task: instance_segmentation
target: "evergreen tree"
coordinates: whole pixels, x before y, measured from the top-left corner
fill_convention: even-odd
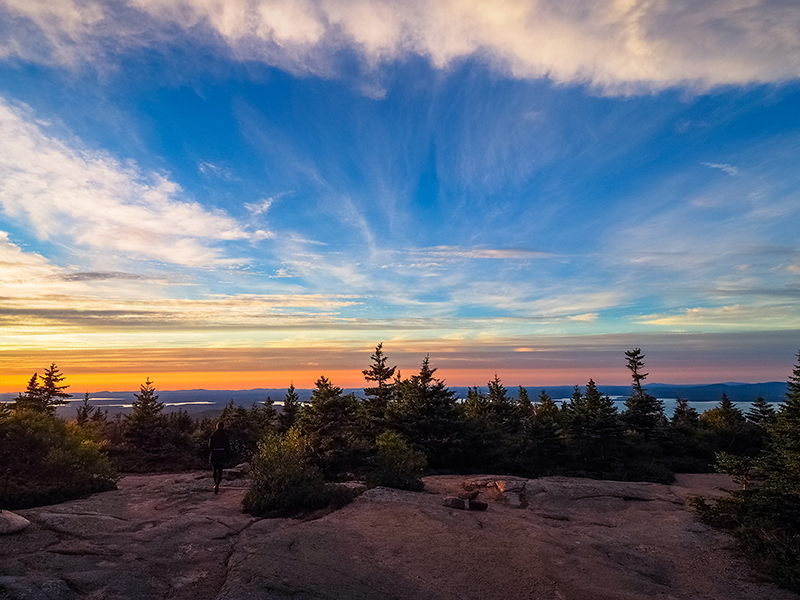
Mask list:
[[[460,425],[455,393],[446,386],[445,382],[434,377],[437,369],[430,367],[430,359],[427,355],[423,360],[418,374],[397,383],[395,400],[390,404],[388,412],[392,424],[412,443],[422,448],[433,468],[454,467],[462,450],[459,438]]]
[[[662,427],[666,422],[663,403],[659,400],[646,392],[646,388],[642,387],[642,382],[649,374],[642,372],[644,367],[644,356],[639,348],[624,352],[627,359],[627,366],[633,378],[631,394],[626,400],[625,407],[622,417],[630,429],[648,439],[652,437],[658,428]]]
[[[494,378],[487,383],[488,390],[487,397],[488,402],[492,415],[501,427],[508,428],[510,423],[516,423],[515,407],[512,401],[508,396],[507,390],[500,379],[496,372]]]
[[[541,390],[535,410],[535,416],[537,420],[549,419],[556,420],[559,414],[559,407],[551,398],[545,390]],[[580,392],[576,385],[576,390],[579,396]],[[572,396],[575,397],[575,391]]]
[[[735,430],[743,427],[747,423],[743,413],[730,399],[723,391],[719,404],[714,408],[704,411],[700,417],[700,421],[704,426],[712,429],[725,430]]]
[[[369,368],[361,371],[366,381],[375,383],[374,387],[363,388],[366,399],[365,406],[368,418],[373,427],[382,427],[385,420],[385,415],[387,407],[394,397],[395,385],[392,381],[396,371],[396,366],[388,367],[386,355],[382,352],[382,342],[376,346],[375,351],[371,356],[372,364]]]
[[[92,407],[89,402],[89,393],[88,390],[85,394],[83,401],[81,405],[77,407],[76,423],[80,426],[82,426],[88,423],[92,415]]]
[[[760,395],[752,404],[749,410],[745,416],[748,421],[758,426],[764,426],[773,420],[776,414],[774,407],[762,397]]]
[[[699,415],[695,409],[689,405],[689,401],[686,399],[679,396],[676,399],[676,406],[670,423],[675,427],[692,428],[697,426],[699,419]]]
[[[534,411],[533,404],[530,399],[526,388],[520,385],[518,389],[518,395],[517,404],[522,418],[528,418],[532,416]]]
[[[132,404],[132,412],[124,417],[124,435],[127,441],[136,447],[146,452],[153,452],[164,447],[164,421],[162,413],[165,404],[160,401],[153,383],[148,377],[145,383],[140,385],[140,392],[134,395],[136,399]]]
[[[38,373],[34,373],[27,385],[26,391],[18,395],[15,399],[14,408],[17,410],[31,410],[38,411],[43,409],[41,398],[41,389],[40,389]]]
[[[358,419],[358,401],[353,393],[344,395],[342,389],[334,385],[322,375],[315,383],[310,402],[304,406],[299,416],[297,424],[301,433],[307,442],[311,457],[318,466],[330,474],[341,473],[357,467],[366,452],[366,447],[361,435]]]
[[[465,416],[472,418],[484,418],[489,411],[488,401],[486,396],[478,386],[468,388],[467,397],[462,406]]]
[[[220,420],[225,423],[225,430],[231,443],[232,459],[235,463],[250,461],[256,451],[258,442],[274,430],[276,417],[271,398],[268,397],[263,404],[253,404],[250,409],[237,405],[233,399],[224,407]]]
[[[768,488],[776,493],[793,496],[795,504],[800,503],[800,351],[797,355],[798,360],[788,381],[786,399],[780,406],[779,410],[773,420],[766,425],[769,435],[769,445],[764,455],[762,466]]]
[[[45,372],[41,382],[41,394],[42,400],[47,410],[54,412],[56,406],[62,405],[66,404],[66,399],[73,396],[65,391],[68,385],[60,385],[64,381],[65,377],[53,362],[51,365],[45,369]]]
[[[39,376],[35,373],[29,381],[26,391],[15,399],[15,408],[37,411],[54,413],[57,406],[66,404],[66,399],[72,396],[65,392],[69,385],[60,385],[65,378],[56,365],[53,363],[45,369],[44,376]]]
[[[571,399],[567,406],[568,424],[572,453],[579,473],[604,477],[619,471],[622,455],[623,428],[616,408],[612,400],[598,390],[594,381],[591,378],[587,384],[585,394],[581,394],[580,389],[576,386]]]
[[[516,461],[512,462],[513,469],[523,475],[536,477],[557,474],[563,467],[565,450],[560,419],[560,412],[558,406],[550,397],[545,390],[542,390],[536,404],[528,415],[523,410],[521,440],[521,448]]]
[[[288,389],[284,399],[282,410],[278,417],[279,428],[281,432],[286,432],[295,424],[301,407],[301,402],[292,382]]]

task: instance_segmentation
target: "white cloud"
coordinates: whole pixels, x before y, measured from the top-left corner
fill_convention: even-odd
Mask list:
[[[224,43],[237,58],[262,61],[296,71],[330,73],[336,52],[348,46],[361,55],[369,69],[413,55],[426,56],[436,67],[445,68],[463,58],[476,55],[503,71],[521,78],[548,77],[559,83],[587,82],[610,93],[629,93],[680,85],[703,89],[717,85],[783,81],[800,77],[800,12],[793,3],[770,0],[706,0],[702,2],[629,0],[496,0],[488,4],[469,0],[265,0],[129,0],[111,4],[82,0],[0,0],[10,23],[0,41],[0,54],[65,64],[99,53],[112,38],[118,46],[169,40],[168,28],[176,25],[192,37],[205,34],[206,41]]]
[[[736,305],[713,307],[703,307],[689,308],[679,313],[668,313],[647,315],[641,318],[640,323],[669,327],[673,331],[677,329],[691,330],[696,329],[712,331],[718,329],[727,331],[736,330],[745,330],[768,329],[776,330],[785,329],[797,329],[800,325],[800,314],[796,306],[783,304],[755,303],[748,306]]]
[[[106,153],[72,148],[62,141],[49,136],[34,122],[29,110],[12,106],[0,99],[0,206],[8,216],[31,225],[39,238],[57,240],[67,235],[79,245],[119,253],[128,257],[151,259],[177,264],[196,266],[237,263],[221,256],[220,250],[211,244],[221,241],[269,237],[244,231],[236,221],[221,211],[209,211],[197,203],[181,199],[181,188],[162,173],[143,173],[132,163],[123,164]]]
[[[264,199],[257,203],[245,203],[244,207],[254,215],[258,215],[265,214],[269,209],[273,203],[273,198],[267,198],[269,199]]]
[[[738,173],[738,168],[727,163],[723,164],[712,163],[706,162],[702,162],[701,165],[706,166],[712,168],[719,169],[732,176],[736,176]]]
[[[529,249],[501,248],[473,248],[453,246],[438,246],[412,251],[429,257],[444,259],[499,259],[522,260],[527,259],[550,258],[554,256],[550,253]]]

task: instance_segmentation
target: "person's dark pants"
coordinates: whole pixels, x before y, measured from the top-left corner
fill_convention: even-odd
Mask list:
[[[222,480],[223,472],[223,464],[212,463],[214,484],[216,486],[220,485]]]

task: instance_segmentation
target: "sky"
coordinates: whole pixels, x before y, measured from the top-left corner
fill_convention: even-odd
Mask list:
[[[377,342],[405,377],[415,372],[425,354],[450,385],[483,385],[497,373],[506,385],[621,384],[629,381],[623,351],[642,347],[651,381],[681,383],[786,381],[800,344],[800,8],[792,0],[498,0],[485,4],[467,0],[0,0],[0,392],[21,391],[31,374],[56,361],[74,390],[131,390],[150,377],[160,389],[308,387],[323,373],[341,387],[359,387]]]

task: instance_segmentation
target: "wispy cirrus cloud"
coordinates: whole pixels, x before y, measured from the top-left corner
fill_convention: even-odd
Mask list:
[[[720,164],[716,163],[704,162],[700,165],[706,166],[710,168],[718,169],[723,171],[729,175],[734,176],[738,175],[739,169],[732,165],[726,163]]]
[[[115,252],[127,257],[154,260],[189,266],[236,264],[243,261],[227,257],[217,245],[222,242],[270,237],[266,231],[248,232],[235,220],[220,210],[210,210],[184,197],[180,186],[163,173],[144,173],[132,162],[123,163],[104,152],[76,148],[46,133],[29,109],[12,105],[0,98],[0,205],[7,216],[31,226],[39,239],[54,240],[67,236],[80,246]]]
[[[795,305],[791,304],[766,303],[762,302],[749,305],[738,305],[699,307],[687,308],[681,312],[652,314],[642,317],[641,323],[666,327],[673,329],[737,331],[758,330],[788,330],[800,328],[800,313]]]
[[[440,69],[466,57],[478,56],[497,69],[520,78],[547,77],[559,83],[589,83],[609,93],[631,93],[683,84],[700,89],[718,85],[782,81],[800,77],[800,15],[792,3],[768,0],[732,3],[728,0],[689,3],[678,0],[651,2],[604,0],[587,3],[581,0],[501,0],[488,4],[461,0],[396,2],[392,0],[126,0],[114,4],[90,0],[2,0],[0,7],[9,26],[0,30],[0,55],[68,65],[107,53],[108,47],[174,43],[174,27],[184,31],[186,38],[213,44],[222,42],[236,58],[261,61],[294,71],[334,74],[337,51],[347,47],[361,56],[368,70],[414,55],[425,57]],[[369,94],[380,98],[382,92],[372,83]]]

